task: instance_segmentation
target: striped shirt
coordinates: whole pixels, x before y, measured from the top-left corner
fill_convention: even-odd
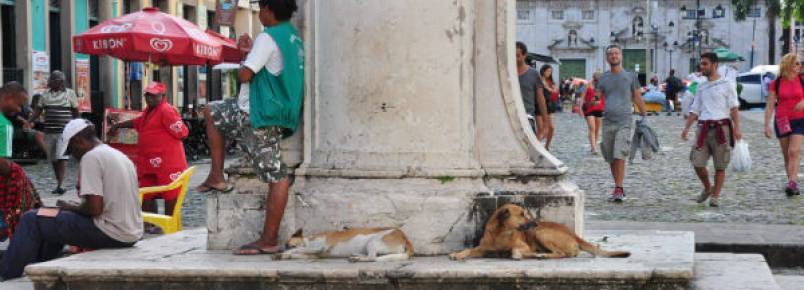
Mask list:
[[[73,117],[73,110],[78,107],[77,97],[75,93],[72,89],[66,88],[62,91],[53,91],[51,90],[43,93],[38,104],[40,107],[44,109],[44,116],[43,131],[46,133],[60,133],[63,131],[64,127]]]

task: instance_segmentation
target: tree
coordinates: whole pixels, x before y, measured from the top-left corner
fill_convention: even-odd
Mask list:
[[[782,26],[789,29],[792,19],[804,20],[804,1],[800,0],[732,0],[735,20],[742,21],[746,19],[752,7],[758,4],[758,2],[763,1],[766,7],[766,19],[769,27],[768,34],[768,54],[770,63],[775,63],[776,38],[776,22],[780,16],[782,20]]]

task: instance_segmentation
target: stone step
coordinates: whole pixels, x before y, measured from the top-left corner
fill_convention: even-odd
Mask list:
[[[141,242],[131,249],[95,251],[26,267],[26,273],[39,289],[217,289],[469,289],[687,289],[693,277],[694,235],[690,232],[652,231],[587,231],[587,238],[605,249],[628,250],[633,254],[627,259],[581,257],[572,259],[515,261],[504,259],[481,259],[458,262],[448,260],[445,256],[417,257],[409,261],[388,263],[349,263],[344,259],[273,261],[267,256],[235,256],[227,251],[206,251],[206,229],[196,229]]]
[[[804,276],[788,275],[774,275],[774,279],[782,290],[804,290]]]
[[[31,280],[27,277],[18,278],[6,281],[0,282],[0,290],[34,290],[34,286]]]
[[[777,284],[763,256],[759,254],[704,253],[695,253],[695,278],[693,282],[693,289],[699,290],[782,290]]]
[[[696,252],[759,253],[763,255],[770,266],[775,268],[782,267],[804,267],[804,226],[798,225],[757,224],[745,223],[681,223],[657,222],[607,221],[593,221],[587,221],[586,228],[594,230],[609,230],[613,229],[628,230],[646,230],[691,231],[695,233]]]

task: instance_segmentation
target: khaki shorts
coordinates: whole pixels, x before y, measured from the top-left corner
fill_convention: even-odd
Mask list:
[[[280,143],[282,136],[282,128],[274,126],[254,129],[250,125],[249,115],[240,109],[235,98],[208,103],[214,125],[227,139],[234,138],[252,163],[254,170],[262,182],[275,183],[288,176],[287,167],[281,160]]]
[[[56,156],[58,152],[62,152],[59,150],[59,140],[62,134],[46,133],[45,136],[45,144],[48,150],[47,159],[48,161],[53,162],[60,160],[68,160],[70,156],[64,155]]]
[[[694,143],[690,153],[690,159],[693,166],[699,168],[707,167],[708,160],[712,157],[714,164],[716,170],[726,170],[730,162],[731,152],[732,148],[730,144],[731,134],[728,126],[721,127],[725,134],[726,142],[723,144],[718,144],[717,137],[716,138],[717,131],[715,128],[711,128],[707,131],[707,135],[704,141],[702,148],[698,149]],[[702,128],[702,125],[698,125],[695,140],[697,140]]]
[[[628,158],[631,145],[632,131],[632,126],[629,124],[606,123],[604,118],[602,126],[602,132],[600,150],[603,157],[607,163],[612,164],[615,159],[624,160]]]

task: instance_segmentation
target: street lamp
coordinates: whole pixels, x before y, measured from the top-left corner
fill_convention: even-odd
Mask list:
[[[672,44],[672,45],[665,41],[663,44],[663,47],[665,50],[669,55],[669,68],[673,70],[672,54],[674,51],[673,47],[674,48],[677,47],[679,45],[678,41],[674,41]]]
[[[757,8],[753,8],[751,9],[753,10],[748,13],[748,17],[750,17],[753,19],[752,36],[751,48],[750,59],[750,67],[753,68],[754,66],[754,55],[756,44],[755,36],[756,32],[756,20],[759,15],[754,13],[753,9],[759,9]]]

